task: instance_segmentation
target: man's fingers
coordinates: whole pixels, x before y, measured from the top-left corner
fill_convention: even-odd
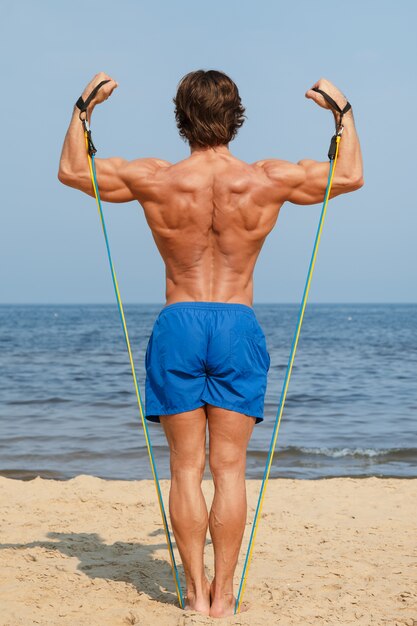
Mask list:
[[[313,100],[318,103],[324,100],[324,98],[320,94],[316,92],[311,89],[310,89],[306,92],[305,97]]]
[[[315,82],[312,86],[306,93],[306,97],[308,97],[316,100],[317,102],[317,96],[320,101],[322,98],[322,96],[313,90],[316,88],[322,89],[324,91],[328,91],[327,87],[330,83],[324,78],[320,78],[319,80]]]
[[[98,81],[97,82],[98,85],[103,80],[108,80],[109,82],[104,84],[101,88],[96,95],[95,99],[97,102],[101,102],[109,98],[115,89],[118,87],[118,83],[109,77],[105,77]]]
[[[115,88],[116,89],[118,87],[118,83],[114,81],[110,82],[112,83],[107,83],[109,84],[105,86],[107,86],[111,89],[110,90],[108,94],[109,97],[113,92]]]
[[[95,88],[99,83],[105,80],[109,82],[102,86],[102,90],[103,89],[110,94],[112,90],[118,86],[117,82],[104,72],[98,72],[90,83],[91,89]],[[109,88],[111,90],[109,93]]]
[[[320,106],[324,108],[329,108],[328,104],[322,95],[317,92],[313,91],[313,89],[310,89],[306,92],[305,96],[306,98],[311,99]]]

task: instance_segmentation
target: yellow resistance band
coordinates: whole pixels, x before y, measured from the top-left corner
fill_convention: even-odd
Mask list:
[[[259,519],[261,513],[267,484],[270,472],[279,429],[284,407],[293,365],[309,292],[324,221],[327,210],[339,148],[341,136],[335,135],[336,147],[334,159],[330,163],[329,177],[317,232],[310,264],[307,276],[306,283],[300,308],[299,316],[291,350],[285,378],[281,395],[279,407],[272,437],[266,466],[254,519],[240,585],[235,607],[235,613],[239,612],[243,596],[246,586],[248,570],[252,559],[253,549],[257,531]]]
[[[127,347],[138,405],[148,451],[150,463],[155,485],[169,553],[174,580],[179,603],[181,608],[185,608],[181,590],[178,571],[176,564],[166,515],[151,444],[148,431],[148,427],[144,415],[143,406],[139,389],[126,322],[115,270],[111,256],[107,234],[98,187],[95,170],[94,155],[90,156],[89,145],[89,140],[87,128],[84,131],[89,167],[95,196],[106,245],[113,283]]]

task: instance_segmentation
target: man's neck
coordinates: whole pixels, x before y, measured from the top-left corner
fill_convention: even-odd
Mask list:
[[[228,147],[228,144],[223,144],[225,145],[209,146],[202,147],[200,146],[190,145],[191,154],[206,153],[231,154]]]

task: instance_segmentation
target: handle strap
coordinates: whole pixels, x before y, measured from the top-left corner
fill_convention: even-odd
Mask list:
[[[82,121],[83,119],[81,116],[82,113],[86,113],[88,106],[97,94],[100,88],[105,84],[111,80],[107,79],[100,82],[92,91],[85,101],[83,99],[81,95],[75,103],[80,110],[80,114],[79,116]]]
[[[352,108],[350,103],[348,101],[346,104],[344,108],[342,110],[340,107],[335,101],[334,99],[330,97],[327,93],[316,87],[312,89],[312,90],[318,93],[320,93],[330,106],[338,112],[342,116],[346,113]]]

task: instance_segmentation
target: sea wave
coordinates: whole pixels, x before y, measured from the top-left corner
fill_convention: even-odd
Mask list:
[[[391,455],[395,454],[396,456],[403,455],[408,456],[415,455],[417,461],[417,448],[387,448],[383,449],[365,448],[355,447],[357,448],[339,448],[317,447],[315,448],[301,447],[297,449],[304,453],[311,454],[322,455],[336,458],[349,456],[360,457],[373,457]]]
[[[279,447],[275,450],[277,455],[290,457],[311,456],[311,455],[334,458],[350,457],[361,458],[369,458],[380,457],[385,460],[399,459],[406,459],[410,460],[414,459],[417,465],[417,448],[413,447],[379,448],[365,448],[357,447],[351,448],[345,447],[341,448],[337,447],[317,447],[293,446]],[[256,456],[266,456],[267,450],[262,451],[258,450],[248,450],[248,453]]]

